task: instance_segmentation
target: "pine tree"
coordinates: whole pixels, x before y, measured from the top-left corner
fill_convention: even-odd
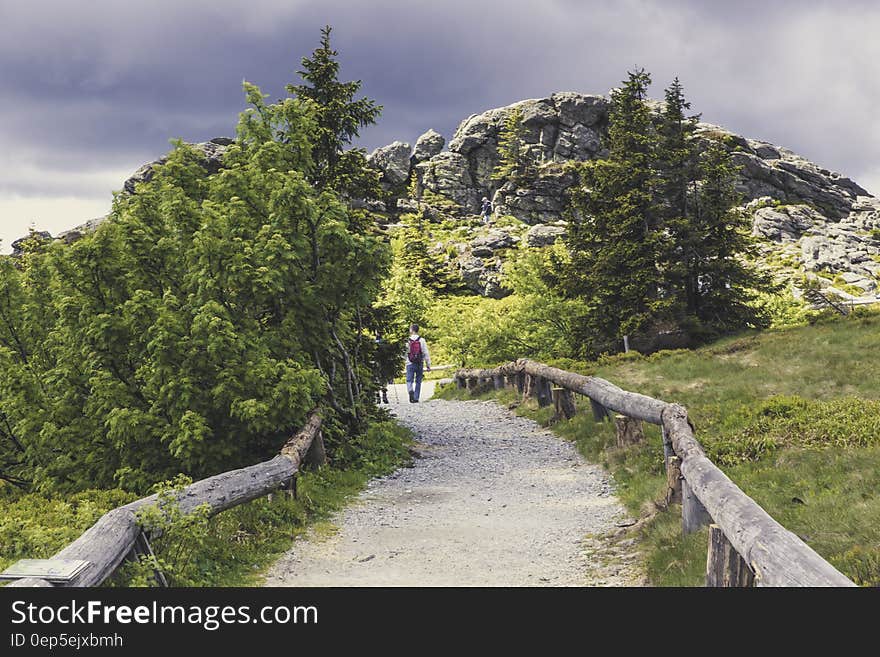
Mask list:
[[[755,244],[750,232],[751,225],[747,214],[739,207],[740,197],[736,190],[737,170],[728,151],[718,144],[712,144],[701,157],[698,208],[692,220],[693,241],[693,253],[688,272],[688,288],[693,290],[693,313],[703,326],[714,332],[722,332],[748,327],[766,327],[768,318],[752,303],[758,291],[774,291],[778,289],[769,273],[758,268],[745,259],[755,254]]]
[[[302,59],[303,70],[297,72],[305,82],[299,85],[289,84],[286,89],[300,99],[307,99],[313,102],[317,125],[315,131],[312,154],[314,166],[311,176],[312,183],[321,191],[328,187],[349,198],[376,198],[380,192],[377,173],[366,165],[365,149],[347,148],[363,127],[373,124],[381,113],[382,107],[369,98],[354,99],[363,84],[360,80],[341,83],[338,78],[339,69],[338,52],[332,49],[330,42],[332,29],[329,25],[322,28],[320,45],[310,56]]]
[[[675,300],[667,294],[662,264],[669,246],[662,224],[662,208],[658,202],[658,184],[655,168],[658,140],[649,109],[644,100],[651,77],[643,70],[632,71],[621,88],[612,91],[609,136],[610,158],[577,164],[582,184],[573,194],[566,241],[572,255],[560,283],[566,294],[586,301],[590,310],[576,328],[587,351],[604,350],[616,340],[643,330],[669,315]]]
[[[517,183],[530,174],[532,166],[525,140],[526,130],[523,124],[523,114],[521,108],[517,107],[508,113],[499,135],[498,147],[499,161],[491,175],[491,180],[506,181]]]
[[[395,264],[414,274],[425,288],[437,293],[453,293],[461,290],[462,286],[461,280],[451,272],[444,262],[441,254],[430,254],[428,240],[419,215],[403,215],[402,221],[405,227],[401,234]]]
[[[692,230],[693,215],[697,201],[696,182],[699,175],[698,167],[699,153],[696,141],[692,138],[700,115],[685,115],[691,104],[685,98],[683,88],[677,76],[666,90],[664,108],[657,120],[659,140],[657,154],[657,171],[664,226],[670,237],[670,251],[666,256],[665,268],[670,292],[679,302],[679,313],[693,313],[696,292],[692,285],[693,277],[688,274],[693,268],[697,250],[700,246],[697,233]]]

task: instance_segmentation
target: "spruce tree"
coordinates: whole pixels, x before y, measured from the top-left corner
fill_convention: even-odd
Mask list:
[[[491,175],[492,180],[513,182],[515,184],[519,182],[530,173],[531,165],[525,140],[526,129],[523,124],[523,116],[522,109],[518,107],[509,112],[505,119],[503,127],[500,132],[498,146],[499,161]]]
[[[368,98],[355,98],[362,85],[361,80],[342,82],[338,79],[339,69],[338,52],[332,49],[330,42],[332,29],[329,25],[322,28],[320,44],[309,57],[304,57],[301,62],[304,70],[298,71],[305,84],[289,84],[286,89],[300,99],[308,99],[314,103],[316,122],[312,154],[314,165],[311,176],[312,183],[321,191],[328,187],[349,198],[375,198],[380,192],[377,173],[366,165],[365,149],[347,148],[363,128],[375,123],[383,108]]]
[[[755,255],[755,244],[750,232],[750,219],[739,206],[740,197],[736,190],[737,170],[728,151],[714,142],[701,157],[699,168],[700,178],[698,205],[692,221],[693,241],[693,254],[688,273],[688,286],[693,292],[693,314],[709,331],[718,333],[748,327],[766,327],[768,319],[753,303],[757,291],[773,291],[778,289],[769,272],[760,269],[745,259]]]
[[[668,290],[678,299],[679,313],[693,314],[696,292],[690,272],[693,268],[697,251],[700,247],[698,234],[692,229],[693,216],[697,202],[696,183],[698,176],[699,150],[693,136],[699,116],[685,114],[692,104],[685,99],[683,87],[677,77],[666,90],[664,107],[657,120],[659,141],[656,162],[663,222],[670,238],[665,267]]]
[[[674,300],[667,294],[662,266],[669,242],[662,229],[663,210],[658,201],[658,183],[654,168],[657,155],[658,139],[649,108],[644,101],[651,76],[642,69],[630,73],[622,87],[612,91],[609,134],[610,158],[577,164],[582,184],[573,194],[566,239],[571,255],[560,283],[566,294],[586,301],[590,310],[576,328],[587,351],[606,350],[622,337],[642,331],[669,315]]]

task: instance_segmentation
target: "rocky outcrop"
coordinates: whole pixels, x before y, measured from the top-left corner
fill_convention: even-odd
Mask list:
[[[497,230],[492,230],[487,234],[476,238],[470,242],[471,250],[472,254],[479,257],[484,257],[494,255],[495,251],[515,245],[519,240],[508,232]]]
[[[416,142],[411,158],[411,163],[413,166],[439,154],[445,145],[445,138],[439,133],[431,129],[419,137]]]
[[[382,182],[392,186],[398,186],[407,182],[410,172],[410,163],[411,149],[410,145],[396,140],[391,144],[375,149],[367,158],[367,163],[372,167],[382,172]]]
[[[513,216],[530,225],[548,223],[558,220],[563,214],[568,202],[568,191],[577,181],[577,174],[552,165],[544,167],[539,175],[523,183],[506,182],[493,194],[492,201],[496,214]]]
[[[219,137],[206,142],[191,144],[187,144],[200,152],[201,162],[208,175],[216,173],[222,168],[222,159],[228,147],[234,140],[223,137]],[[153,177],[155,167],[168,161],[166,156],[143,165],[130,177],[124,182],[122,192],[134,195],[138,183],[148,182]]]
[[[426,204],[448,217],[467,217],[478,213],[483,195],[493,200],[495,216],[510,215],[537,228],[563,219],[569,191],[578,181],[575,173],[561,165],[568,160],[581,161],[608,156],[605,146],[609,100],[601,96],[564,92],[540,99],[530,99],[470,116],[460,124],[446,150],[414,164]],[[746,210],[753,218],[753,233],[766,243],[765,254],[799,272],[818,272],[855,292],[857,288],[873,293],[880,275],[880,238],[880,205],[860,185],[838,173],[825,169],[787,149],[766,142],[746,138],[709,123],[699,123],[695,135],[705,148],[710,143],[722,144],[740,170],[738,186]],[[498,162],[498,137],[506,118],[515,108],[522,111],[526,145],[536,173],[517,183],[492,180],[491,175]],[[527,245],[541,246],[553,242],[564,229],[539,230],[526,236]],[[465,268],[467,277],[476,280],[477,270],[472,260]],[[662,109],[661,102],[651,101],[653,111]],[[469,251],[471,259],[480,257]]]
[[[527,186],[504,186],[502,181],[493,181],[491,176],[498,163],[498,139],[505,120],[511,111],[518,109],[523,113],[524,140],[531,158],[538,164],[588,159],[606,154],[602,144],[609,104],[606,98],[563,91],[543,99],[531,99],[471,116],[460,124],[449,144],[449,150],[417,166],[423,189],[450,198],[462,207],[464,213],[478,213],[482,196],[494,198],[495,211],[535,223],[557,218],[564,202],[565,191],[575,179],[551,168],[542,172]],[[448,190],[453,190],[455,196],[449,195]]]
[[[110,216],[105,214],[104,216],[93,219],[86,222],[66,231],[59,233],[56,238],[68,244],[72,243],[80,239],[86,234],[93,232],[102,223]]]
[[[469,253],[461,256],[457,262],[458,273],[466,286],[475,293],[490,298],[503,298],[511,293],[501,285],[501,275],[503,264],[500,258],[482,258]]]
[[[829,278],[838,286],[846,289],[851,294],[858,292],[857,287],[864,294],[876,292],[880,276],[880,198],[858,197],[847,217],[838,221],[829,218],[811,206],[804,204],[784,205],[765,197],[746,205],[745,210],[752,213],[753,234],[765,239],[764,253],[771,260],[786,260],[789,267]]]
[[[564,226],[539,224],[531,227],[525,235],[525,242],[529,247],[536,248],[550,245],[563,237],[566,231]]]
[[[720,143],[731,152],[734,164],[742,168],[738,190],[747,202],[764,196],[789,204],[805,203],[814,206],[829,219],[838,220],[848,216],[858,196],[868,196],[868,192],[850,179],[817,165],[787,149],[764,142],[745,138],[714,125],[700,123],[696,133],[698,139]]]
[[[801,238],[806,231],[825,222],[826,218],[808,205],[771,205],[767,208],[761,204],[773,201],[768,197],[764,197],[746,206],[753,211],[753,234],[778,242],[795,242]]]

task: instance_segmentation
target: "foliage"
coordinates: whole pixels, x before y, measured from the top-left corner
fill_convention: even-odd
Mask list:
[[[467,296],[442,296],[437,298],[427,317],[437,349],[436,360],[475,367],[489,365],[522,357],[548,359],[557,354],[576,354],[577,350],[572,325],[584,310],[580,300],[566,299],[559,295],[549,282],[548,275],[551,254],[564,259],[565,251],[561,244],[541,249],[522,247],[510,251],[504,266],[503,284],[514,293],[502,299]]]
[[[643,69],[630,73],[622,88],[613,90],[608,141],[611,155],[606,159],[575,164],[582,184],[574,190],[566,239],[571,255],[564,267],[559,286],[567,297],[584,299],[588,311],[577,324],[576,330],[585,354],[601,351],[597,344],[649,329],[651,324],[670,315],[676,300],[663,292],[666,284],[662,268],[669,248],[667,237],[662,225],[662,209],[658,201],[658,180],[654,170],[658,147],[656,132],[649,109],[644,100],[651,78]]]
[[[687,312],[696,316],[702,323],[722,332],[727,332],[747,326],[761,328],[769,325],[767,318],[754,302],[757,290],[776,291],[780,287],[774,284],[769,273],[745,258],[755,256],[755,242],[750,234],[751,222],[747,215],[736,207],[741,199],[735,190],[737,170],[732,163],[730,153],[713,143],[701,157],[699,167],[701,182],[698,198],[699,210],[691,225],[692,243],[687,252]]]
[[[817,313],[801,300],[795,299],[790,290],[786,290],[784,293],[777,293],[757,292],[752,303],[760,307],[759,312],[769,320],[770,328],[774,329],[806,325],[814,319]]]
[[[400,218],[404,228],[399,232],[394,241],[395,265],[415,274],[423,286],[437,293],[451,293],[461,289],[461,280],[454,276],[444,262],[443,255],[430,252],[428,242],[430,232],[427,224],[420,215],[406,214]]]
[[[77,538],[97,521],[107,511],[130,502],[137,498],[134,494],[117,489],[105,490],[92,489],[65,496],[53,495],[46,496],[37,493],[0,495],[0,571],[21,558],[47,558]]]
[[[267,104],[258,87],[244,83],[249,108],[240,115],[236,141],[227,149],[221,172],[207,177],[198,151],[179,142],[149,182],[139,184],[134,195],[117,195],[110,218],[93,233],[72,244],[27,245],[20,259],[0,258],[0,473],[10,481],[33,484],[40,490],[75,490],[99,485],[140,491],[181,471],[197,479],[267,457],[301,424],[309,410],[323,400],[350,434],[361,432],[373,408],[369,385],[372,341],[368,336],[367,313],[377,297],[390,260],[389,248],[366,228],[362,213],[350,209],[334,191],[351,191],[350,167],[361,166],[332,154],[372,114],[361,105],[339,104],[339,98],[357,89],[335,82],[335,67],[324,55],[310,91],[295,87],[304,96]],[[319,103],[332,102],[332,111]]]
[[[582,183],[572,192],[566,241],[571,258],[555,263],[560,272],[554,286],[567,297],[581,299],[587,310],[577,323],[582,355],[593,356],[617,345],[624,336],[650,335],[682,328],[697,339],[745,327],[761,327],[769,324],[761,305],[754,303],[758,291],[775,290],[769,274],[747,262],[755,253],[747,217],[735,208],[740,201],[735,191],[736,173],[728,151],[714,143],[701,154],[694,136],[698,116],[685,116],[690,105],[677,78],[667,90],[663,111],[654,115],[644,100],[651,77],[642,69],[631,72],[622,87],[613,91],[608,140],[610,157],[573,165]]]
[[[354,99],[361,86],[361,81],[340,82],[338,78],[339,69],[338,54],[330,45],[331,26],[325,26],[321,32],[320,46],[308,57],[302,59],[303,70],[298,72],[305,84],[288,84],[286,89],[300,99],[311,101],[316,124],[312,133],[313,155],[316,166],[311,170],[309,178],[320,192],[328,188],[350,198],[376,197],[379,193],[379,173],[367,167],[365,150],[358,148],[346,148],[359,134],[360,129],[375,123],[383,108],[368,98]]]
[[[128,564],[121,576],[130,578],[130,586],[149,586],[159,571],[164,575],[169,586],[194,586],[199,582],[194,556],[205,548],[208,536],[207,529],[210,516],[210,505],[199,505],[189,513],[182,513],[178,500],[192,480],[184,476],[179,476],[154,486],[154,491],[157,495],[157,501],[153,504],[141,507],[135,514],[139,528],[149,537],[153,554],[142,554],[134,561]]]
[[[502,181],[519,182],[532,173],[532,164],[525,139],[526,129],[523,123],[523,113],[521,107],[516,107],[505,117],[503,127],[499,133],[498,144],[499,161],[491,175],[491,180]]]
[[[362,488],[370,477],[387,474],[410,461],[411,431],[393,422],[379,420],[341,452],[335,465],[299,473],[296,499],[280,493],[269,499],[263,497],[223,512],[205,521],[200,515],[190,519],[175,516],[175,492],[188,481],[183,477],[160,485],[164,506],[145,510],[142,516],[147,524],[165,527],[168,533],[150,540],[158,562],[146,558],[123,566],[107,584],[119,586],[155,586],[154,569],[159,562],[172,583],[200,586],[234,586],[259,584],[260,568],[271,563],[279,553],[289,548],[292,539],[339,508]],[[108,510],[134,501],[136,495],[115,488],[107,491],[89,490],[66,496],[32,494],[0,496],[0,570],[21,558],[47,558],[77,538]]]

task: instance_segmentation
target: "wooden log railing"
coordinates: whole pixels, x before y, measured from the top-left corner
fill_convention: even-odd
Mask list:
[[[667,501],[682,503],[682,531],[689,532],[713,522],[707,564],[707,584],[753,584],[759,586],[856,586],[796,536],[776,521],[708,459],[696,438],[685,407],[626,391],[601,378],[573,373],[526,359],[521,359],[493,369],[459,369],[454,378],[459,387],[471,388],[468,381],[498,377],[503,381],[525,376],[524,396],[537,397],[541,382],[551,382],[557,386],[589,398],[595,419],[602,421],[610,411],[660,426],[663,432],[665,459],[669,471]],[[743,562],[738,563],[730,557],[728,545]]]
[[[176,496],[180,511],[185,514],[191,513],[197,506],[208,504],[210,516],[290,485],[303,463],[317,464],[325,458],[321,428],[322,418],[319,408],[311,412],[303,429],[287,441],[278,455],[270,460],[240,469],[226,472],[192,483]],[[137,551],[137,543],[142,534],[136,515],[139,508],[157,503],[158,495],[151,495],[108,512],[76,540],[54,555],[52,559],[88,561],[89,566],[69,581],[57,585],[69,587],[85,587],[101,585],[129,555]],[[12,581],[8,586],[17,587],[49,587],[57,584],[36,578],[23,578]]]

